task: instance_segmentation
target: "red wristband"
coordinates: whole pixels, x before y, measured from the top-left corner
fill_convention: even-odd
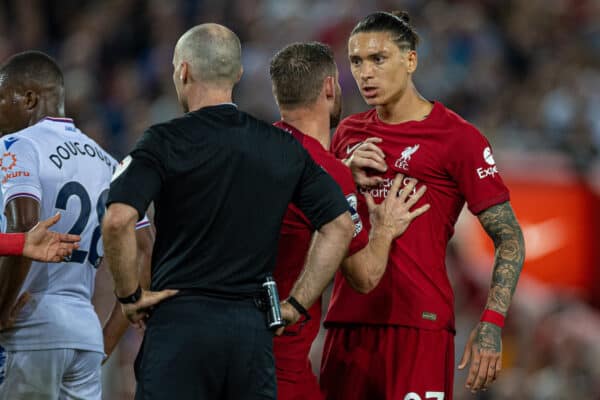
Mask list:
[[[503,328],[504,326],[505,318],[503,315],[496,311],[488,309],[486,309],[482,314],[480,321],[482,322],[486,322],[491,323],[498,326],[498,327]]]
[[[9,234],[0,234],[0,255],[5,256],[18,256],[22,255],[23,250],[25,242],[25,233],[11,233]]]

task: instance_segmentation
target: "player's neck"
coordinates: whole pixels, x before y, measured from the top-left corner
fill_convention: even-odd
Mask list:
[[[36,108],[35,111],[31,113],[29,121],[29,126],[34,125],[43,119],[47,117],[52,117],[65,118],[64,104],[61,105],[46,101],[41,97],[39,107]]]
[[[189,111],[194,111],[205,107],[218,105],[225,103],[232,103],[232,90],[228,88],[219,88],[203,86],[200,85],[190,90],[188,97],[188,105]]]
[[[389,124],[398,124],[410,121],[420,121],[426,118],[430,113],[433,106],[430,102],[420,95],[411,81],[403,94],[395,101],[388,104],[376,106],[377,113],[380,120]]]
[[[298,108],[293,110],[280,109],[281,115],[281,120],[297,129],[304,134],[316,139],[327,151],[330,146],[330,118],[329,113],[316,111],[308,108]]]

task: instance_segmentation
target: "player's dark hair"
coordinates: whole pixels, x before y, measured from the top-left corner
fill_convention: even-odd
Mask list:
[[[295,107],[308,105],[316,101],[321,90],[325,78],[329,76],[335,76],[336,66],[332,50],[326,45],[318,42],[294,43],[285,47],[275,54],[270,63],[270,73],[273,89],[273,93],[280,107]]]
[[[417,33],[410,24],[410,18],[407,12],[401,11],[395,11],[391,12],[377,12],[369,15],[359,21],[352,31],[350,36],[360,33],[373,32],[390,32],[392,39],[401,50],[408,49],[415,50],[419,42],[419,37]]]
[[[42,85],[55,85],[62,88],[64,85],[64,78],[61,70],[55,60],[43,52],[37,51],[25,51],[12,56],[0,66],[0,75],[5,75],[10,81],[12,85],[21,85],[26,86],[31,82],[36,82]]]

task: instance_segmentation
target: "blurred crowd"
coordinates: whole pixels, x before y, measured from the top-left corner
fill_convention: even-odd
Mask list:
[[[177,38],[188,28],[200,22],[220,22],[233,29],[242,39],[244,76],[235,91],[235,100],[241,108],[271,122],[279,118],[271,93],[268,71],[269,58],[281,47],[293,41],[319,40],[331,45],[337,57],[344,94],[344,115],[365,110],[347,65],[346,40],[357,19],[375,10],[407,9],[421,38],[418,69],[414,78],[424,97],[441,101],[478,126],[498,150],[563,152],[573,168],[581,175],[598,165],[600,145],[600,0],[395,0],[76,0],[0,0],[0,60],[24,49],[40,49],[54,56],[65,71],[67,96],[66,115],[75,118],[78,126],[119,158],[126,154],[147,126],[181,114],[172,83],[172,51]],[[521,284],[505,332],[505,372],[493,389],[477,396],[481,399],[600,399],[600,319],[598,312],[576,298],[551,292],[532,281]],[[457,295],[457,357],[484,304],[489,280],[479,279],[460,266],[460,254],[449,257]],[[105,372],[107,399],[131,398],[133,383],[130,364],[139,343],[139,333],[131,331]],[[464,375],[457,374],[457,399],[473,398],[463,387]]]
[[[461,0],[402,1],[378,0],[224,0],[220,1],[192,0],[2,0],[0,8],[0,60],[19,50],[35,48],[44,50],[56,57],[66,71],[67,113],[76,118],[80,126],[119,156],[125,153],[148,124],[178,115],[179,111],[172,86],[171,51],[178,36],[193,24],[210,21],[226,24],[240,36],[243,44],[245,75],[236,92],[236,103],[268,121],[279,118],[269,89],[268,62],[276,50],[291,41],[319,40],[330,44],[335,50],[341,72],[346,114],[365,110],[349,72],[345,49],[348,35],[357,20],[371,11],[401,9],[409,10],[414,25],[421,36],[420,63],[415,78],[419,88],[427,98],[440,100],[480,127],[496,146],[529,150],[554,149],[569,153],[577,167],[584,170],[598,154],[600,143],[600,51],[600,2],[596,0]]]

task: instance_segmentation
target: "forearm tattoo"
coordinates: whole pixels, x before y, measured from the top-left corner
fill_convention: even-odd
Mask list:
[[[491,287],[488,297],[486,308],[493,310],[506,315],[512,299],[522,268],[525,256],[524,238],[519,224],[509,203],[506,202],[489,208],[478,215],[481,224],[493,241],[495,246],[495,259]]]
[[[480,350],[490,350],[495,352],[499,352],[502,350],[501,333],[501,328],[498,326],[491,323],[484,322],[479,324],[476,337],[478,346]]]

